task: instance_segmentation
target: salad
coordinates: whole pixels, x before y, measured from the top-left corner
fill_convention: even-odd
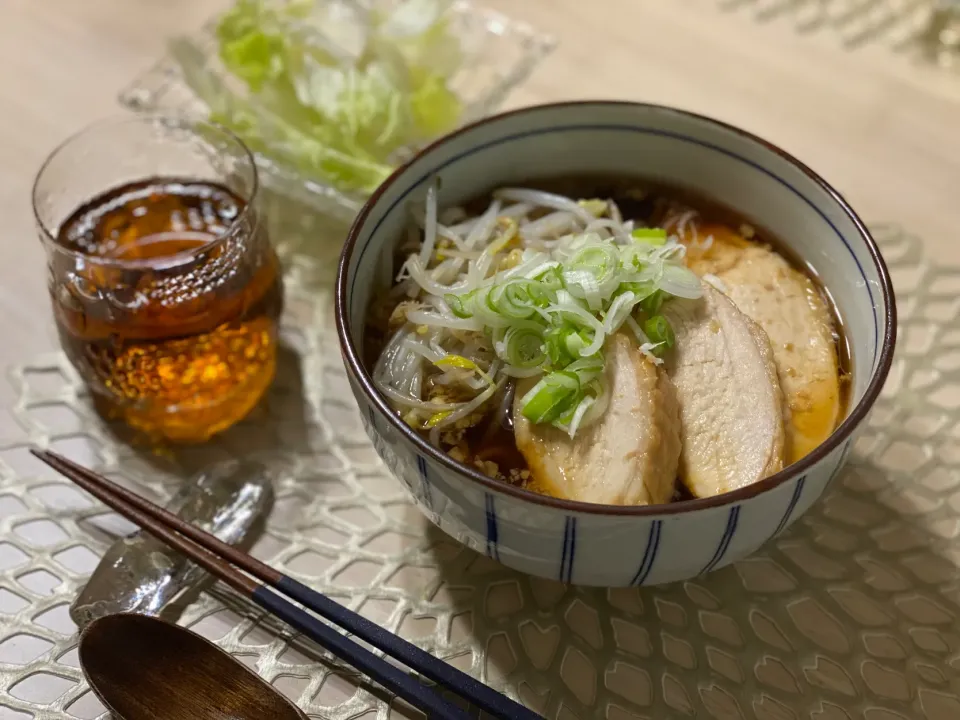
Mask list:
[[[405,149],[447,132],[459,123],[464,109],[449,82],[464,60],[459,42],[451,29],[450,3],[446,0],[395,0],[364,2],[353,0],[240,0],[215,23],[216,58],[188,39],[175,39],[170,48],[186,82],[209,110],[210,118],[235,131],[253,150],[308,177],[352,193],[369,193],[392,171]]]

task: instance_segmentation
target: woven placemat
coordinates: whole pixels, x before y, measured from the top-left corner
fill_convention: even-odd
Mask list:
[[[31,444],[55,448],[159,501],[203,464],[242,450],[270,451],[284,464],[275,509],[255,554],[524,702],[551,719],[700,718],[778,720],[954,720],[960,716],[960,640],[958,636],[960,495],[960,270],[935,267],[924,260],[921,241],[893,227],[874,228],[895,276],[902,318],[899,354],[888,385],[834,490],[780,538],[750,559],[695,581],[663,587],[615,590],[583,589],[523,576],[461,547],[425,522],[380,462],[364,434],[346,383],[330,315],[333,266],[343,228],[328,227],[298,208],[278,207],[270,215],[285,264],[288,296],[280,377],[260,412],[210,445],[162,457],[130,445],[97,418],[76,375],[59,354],[37,359],[11,371],[19,399],[12,412],[21,430],[0,441],[0,718],[97,718],[103,710],[82,679],[68,605],[121,523],[26,453]],[[362,683],[355,673],[223,593],[205,593],[185,607],[179,620],[231,652],[296,701],[309,715],[334,720],[415,717],[415,713]]]

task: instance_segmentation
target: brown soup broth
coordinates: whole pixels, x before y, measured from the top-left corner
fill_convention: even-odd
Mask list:
[[[739,235],[746,226],[751,232],[749,242],[768,246],[783,257],[789,264],[812,280],[822,297],[832,316],[841,379],[849,378],[852,366],[849,344],[843,331],[842,319],[831,296],[814,269],[771,233],[744,215],[690,190],[640,178],[580,175],[580,176],[532,180],[514,185],[548,191],[576,199],[596,198],[613,200],[620,210],[624,221],[633,220],[637,226],[660,227],[665,219],[668,208],[679,205],[695,210],[700,223],[723,225]],[[522,478],[528,476],[526,462],[517,448],[512,430],[493,418],[467,430],[457,452],[466,451],[465,463],[507,481],[523,484]],[[373,322],[372,312],[365,327],[363,355],[367,368],[371,371],[387,339],[382,318],[394,309],[377,301],[370,305],[379,308],[379,322]],[[489,205],[491,193],[486,192],[463,205],[469,217],[481,214]],[[849,409],[850,382],[840,382],[840,423]],[[677,482],[673,502],[692,498],[683,484]],[[406,254],[398,249],[394,261],[394,276],[406,258]],[[490,408],[496,408],[497,400],[490,402]]]

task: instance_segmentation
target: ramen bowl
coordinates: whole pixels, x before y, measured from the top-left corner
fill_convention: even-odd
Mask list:
[[[833,481],[850,452],[857,431],[877,397],[890,368],[895,338],[896,313],[890,278],[873,238],[843,198],[812,170],[773,145],[742,130],[705,117],[665,107],[623,102],[585,101],[531,107],[484,119],[435,142],[388,178],[363,207],[350,230],[340,263],[336,295],[337,328],[348,375],[367,432],[384,462],[410,492],[420,510],[441,529],[464,544],[516,570],[573,584],[600,586],[624,586],[667,583],[703,575],[751,554],[784,531],[815,503]],[[607,175],[634,176],[685,188],[733,210],[778,238],[790,254],[814,269],[840,315],[850,358],[849,396],[845,418],[828,439],[801,460],[752,485],[717,496],[649,506],[598,505],[548,497],[491,478],[450,458],[406,425],[378,392],[363,361],[364,321],[372,301],[391,281],[393,252],[409,222],[411,203],[422,203],[434,175],[441,177],[440,205],[457,205],[497,188],[540,178]]]

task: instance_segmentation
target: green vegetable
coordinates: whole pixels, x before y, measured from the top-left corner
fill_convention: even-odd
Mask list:
[[[643,328],[644,332],[656,346],[652,351],[658,355],[662,355],[665,351],[674,347],[675,343],[675,335],[669,322],[665,316],[661,315],[657,315],[648,319],[644,324]]]
[[[544,360],[543,341],[540,331],[533,327],[509,327],[502,334],[501,341],[504,345],[501,353],[512,366],[523,369],[538,367]]]
[[[547,375],[542,379],[521,399],[522,414],[534,423],[551,423],[578,404],[580,399],[580,381],[576,373],[565,371],[557,371]]]
[[[450,77],[459,69],[462,59],[459,44],[448,26],[448,0],[402,0],[368,6],[346,0],[240,0],[222,16],[215,29],[219,57],[227,73],[217,71],[199,49],[180,39],[172,44],[172,54],[180,65],[186,82],[207,105],[212,118],[236,131],[253,149],[316,180],[326,181],[346,191],[371,192],[392,170],[403,151],[452,129],[461,119],[462,105],[449,86]]]
[[[666,231],[660,228],[635,228],[631,234],[633,238],[647,244],[658,246],[666,245],[667,239],[667,235]]]
[[[425,137],[438,136],[447,132],[458,124],[462,111],[462,106],[456,95],[448,89],[445,76],[436,73],[428,75],[410,97],[410,103],[414,124]]]
[[[444,295],[444,300],[448,305],[452,313],[457,317],[462,319],[472,317],[472,313],[469,309],[469,303],[474,293],[471,292],[462,296],[458,296],[453,294],[448,294]]]
[[[487,294],[487,305],[494,312],[511,319],[525,319],[531,317],[536,311],[538,292],[538,284],[534,281],[517,278],[509,280],[502,284],[493,286]]]
[[[663,291],[658,289],[653,291],[642,300],[640,304],[641,309],[649,316],[652,316],[659,312],[665,298]]]
[[[553,367],[563,367],[580,357],[580,351],[591,343],[593,339],[586,330],[582,330],[573,324],[565,323],[547,330],[544,337],[547,355]]]
[[[590,422],[606,401],[602,348],[606,338],[627,324],[634,333],[642,351],[655,362],[676,343],[674,333],[666,317],[658,313],[665,300],[675,296],[697,299],[702,293],[697,276],[680,264],[677,240],[656,244],[619,245],[586,233],[564,239],[555,253],[561,260],[549,260],[533,251],[526,251],[517,267],[504,270],[462,294],[444,294],[444,300],[456,318],[475,321],[475,330],[487,332],[493,339],[493,350],[509,375],[528,377],[531,370],[542,369],[548,373],[520,400],[521,413],[535,423],[549,423],[573,435],[584,422]]]

